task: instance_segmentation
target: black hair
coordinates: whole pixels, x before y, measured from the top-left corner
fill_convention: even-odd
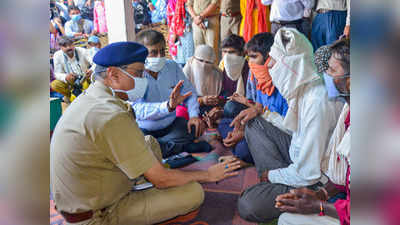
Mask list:
[[[64,47],[68,45],[73,44],[73,40],[70,37],[66,36],[62,36],[57,39],[59,40],[57,40],[59,45]]]
[[[270,51],[272,44],[273,46],[274,40],[274,35],[268,32],[265,32],[254,35],[253,38],[249,41],[248,41],[245,48],[247,52],[250,51],[261,53],[261,54],[264,58],[264,60],[266,60]]]
[[[136,39],[137,42],[143,45],[154,45],[159,43],[163,43],[165,46],[165,39],[162,33],[159,32],[154,30],[143,30],[137,34]]]
[[[240,36],[233,34],[230,35],[222,41],[221,48],[233,48],[239,51],[239,52],[243,52],[244,50],[245,43],[244,39]]]
[[[68,13],[71,13],[71,11],[76,10],[78,10],[80,13],[80,9],[76,6],[72,5],[68,7]]]
[[[345,72],[348,73],[350,72],[350,40],[346,38],[345,38],[335,41],[330,47],[330,48],[332,55],[331,57],[334,57],[339,60]]]

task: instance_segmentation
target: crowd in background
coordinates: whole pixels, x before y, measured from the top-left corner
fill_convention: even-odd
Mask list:
[[[234,160],[240,163],[241,167],[255,166],[261,182],[244,191],[239,199],[238,206],[240,216],[246,220],[261,223],[280,217],[280,224],[296,224],[300,221],[310,224],[349,224],[350,213],[350,108],[350,42],[350,0],[298,0],[294,1],[258,0],[132,0],[137,41],[148,49],[143,76],[146,80],[142,95],[127,99],[135,112],[135,118],[142,132],[157,139],[164,159],[186,152],[190,153],[209,152],[219,145],[232,151]],[[105,71],[99,71],[92,58],[101,48],[100,37],[107,33],[104,2],[100,0],[69,0],[65,1],[50,1],[50,48],[57,50],[52,57],[51,77],[51,89],[53,96],[62,98],[69,104]],[[155,26],[167,26],[167,32],[163,33],[155,30]],[[182,88],[182,92],[193,94],[174,97]],[[79,47],[84,42],[87,46]]]

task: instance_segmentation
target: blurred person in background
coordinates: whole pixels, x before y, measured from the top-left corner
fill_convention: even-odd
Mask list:
[[[229,36],[232,34],[239,35],[240,28],[240,24],[242,19],[242,17],[240,9],[240,1],[238,0],[223,0],[221,1],[220,12],[221,15],[220,20],[220,40],[225,40]]]
[[[92,34],[96,33],[94,29],[93,28],[93,22],[89,20],[82,18],[81,12],[79,8],[75,6],[70,6],[69,9],[69,14],[71,18],[71,20],[65,23],[65,32],[68,37],[83,37],[87,38],[88,37]]]
[[[267,222],[278,217],[281,213],[279,209],[275,208],[274,203],[277,196],[288,192],[292,189],[300,187],[316,188],[322,182],[326,181],[326,177],[321,170],[329,158],[327,146],[343,106],[341,102],[328,101],[327,91],[318,75],[312,60],[313,50],[310,41],[296,29],[283,27],[277,33],[269,55],[269,60],[265,65],[268,69],[273,84],[287,101],[288,109],[284,118],[278,123],[269,122],[261,117],[257,117],[246,124],[245,136],[261,182],[244,191],[238,201],[238,208],[240,216],[246,220],[254,222]]]
[[[153,6],[146,0],[132,0],[132,4],[134,11],[134,16],[135,28],[135,32],[137,33],[144,27],[142,26],[148,25],[152,23],[151,18],[151,10],[149,7],[149,6]]]
[[[220,4],[218,0],[187,0],[186,4],[189,13],[192,18],[193,22],[192,26],[193,30],[193,34],[194,46],[195,48],[200,45],[207,44],[213,48],[218,60],[219,49],[218,49],[220,34],[220,21],[218,9]]]
[[[256,34],[264,32],[270,32],[271,28],[271,24],[269,20],[270,11],[269,8],[262,4],[261,0],[240,0],[240,9],[242,17],[240,28],[240,36],[243,36],[244,40],[247,42]]]
[[[145,66],[144,77],[147,79],[148,85],[144,96],[131,103],[136,115],[136,120],[139,126],[145,135],[152,135],[157,139],[161,146],[163,158],[164,158],[184,152],[194,153],[195,152],[207,152],[211,151],[211,146],[206,142],[194,142],[194,140],[202,135],[205,129],[206,124],[200,119],[199,108],[196,90],[184,74],[181,68],[176,62],[165,57],[165,47],[166,45],[164,37],[160,32],[152,30],[141,31],[136,37],[138,42],[144,45],[148,49],[149,53],[146,59]],[[177,117],[175,111],[178,105],[183,104],[187,105],[189,116],[189,121],[181,117]]]
[[[196,182],[215,182],[238,174],[234,170],[239,168],[237,163],[229,161],[211,166],[205,171],[196,171],[186,172],[178,170],[166,169],[161,163],[161,152],[160,147],[154,137],[143,135],[135,121],[135,114],[130,106],[125,101],[133,101],[144,96],[147,84],[147,79],[143,77],[144,64],[148,51],[144,46],[134,42],[118,42],[109,45],[98,52],[94,58],[96,65],[95,82],[67,108],[56,126],[50,145],[50,161],[51,191],[57,210],[65,219],[67,224],[106,224],[110,225],[125,224],[153,224],[192,212],[200,206],[204,199],[204,192],[201,185]],[[132,189],[134,184],[142,177],[146,178],[152,185],[146,189]]]
[[[153,6],[151,12],[151,19],[152,23],[165,23],[166,21],[167,3],[168,0],[157,0],[156,4],[154,6],[151,2],[150,4]]]
[[[331,100],[338,101],[340,97],[346,102],[328,146],[328,151],[330,155],[328,166],[322,169],[327,175],[329,179],[328,183],[316,191],[305,188],[293,189],[288,193],[280,195],[276,198],[277,203],[276,207],[285,213],[280,216],[278,224],[283,225],[313,224],[318,225],[322,224],[327,225],[332,224],[350,225],[350,219],[350,138],[350,44],[348,39],[342,39],[335,42],[329,47],[330,55],[328,63],[328,67],[324,73],[325,86],[330,96],[336,96]],[[344,190],[347,196],[343,199],[334,197]]]
[[[214,49],[207,45],[199,45],[196,49],[194,55],[188,62],[183,69],[184,74],[194,87],[198,96],[197,100],[198,100],[200,107],[200,114],[202,115],[206,112],[211,110],[214,107],[223,104],[223,99],[221,100],[220,96],[222,88],[222,83],[223,79],[222,72],[215,65],[216,56],[215,55]]]
[[[94,11],[93,9],[94,17],[93,21],[94,27],[94,29],[96,33],[105,34],[108,32],[106,17],[106,13],[105,9],[104,0],[95,0],[94,5]]]
[[[169,49],[169,53],[179,65],[183,68],[189,59],[193,56],[194,52],[194,46],[192,26],[192,20],[185,4],[187,0],[169,0],[167,8],[167,17],[169,29],[168,40]]]
[[[88,38],[88,47],[87,51],[89,55],[89,57],[93,59],[94,55],[101,49],[101,44],[100,39],[96,36],[93,35]]]
[[[56,79],[51,84],[51,89],[65,96],[64,101],[68,103],[72,101],[72,92],[75,88],[75,81],[78,79],[83,84],[82,88],[85,89],[87,88],[88,84],[84,84],[84,81],[90,82],[90,76],[94,70],[91,67],[92,59],[88,53],[86,49],[74,46],[71,38],[64,36],[59,38],[58,42],[62,50],[57,51],[54,55],[53,59],[54,65],[54,75]]]
[[[83,9],[85,7],[91,7],[93,3],[93,0],[68,0],[68,6],[75,6],[79,8],[79,9]]]
[[[263,5],[271,5],[270,19],[271,25],[271,33],[274,34],[282,27],[291,27],[296,29],[302,33],[309,38],[310,34],[311,26],[309,22],[311,15],[311,11],[315,4],[315,0],[303,0],[291,1],[269,0],[262,0]],[[303,26],[306,22],[308,27]]]
[[[320,47],[324,45],[332,44],[334,41],[338,40],[340,36],[344,34],[349,37],[350,31],[350,4],[351,0],[318,0],[316,4],[316,10],[317,14],[314,19],[312,25],[312,35],[311,39],[314,51]]]

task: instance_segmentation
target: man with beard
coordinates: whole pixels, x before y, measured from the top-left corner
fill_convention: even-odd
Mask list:
[[[62,49],[55,53],[53,58],[54,62],[54,75],[56,79],[51,84],[51,88],[55,91],[65,96],[64,100],[69,103],[71,96],[71,92],[73,88],[73,85],[76,79],[81,79],[85,78],[88,82],[93,71],[90,67],[92,63],[92,60],[86,49],[74,46],[71,38],[64,36],[57,41]],[[84,90],[88,86],[83,86]]]

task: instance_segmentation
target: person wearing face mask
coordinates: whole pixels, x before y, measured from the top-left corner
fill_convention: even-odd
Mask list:
[[[88,53],[90,58],[93,58],[96,53],[101,49],[101,45],[100,40],[98,37],[93,35],[94,36],[90,36],[88,40]]]
[[[93,59],[96,64],[94,83],[71,104],[59,120],[52,137],[50,146],[51,182],[51,191],[57,210],[64,218],[68,224],[115,224],[136,225],[155,224],[196,210],[202,203],[204,199],[204,192],[199,182],[215,182],[237,174],[234,170],[239,168],[238,164],[231,161],[217,164],[209,167],[207,171],[194,171],[188,172],[165,168],[161,163],[161,149],[154,137],[143,135],[135,120],[135,113],[128,101],[134,101],[144,96],[148,85],[148,79],[143,76],[144,64],[148,51],[144,46],[135,42],[118,42],[109,45],[100,50]],[[153,185],[144,190],[132,189],[135,182],[143,177]]]
[[[313,49],[311,44],[305,36],[295,29],[285,27],[278,30],[269,54],[270,58],[266,64],[273,84],[285,99],[288,106],[286,114],[279,123],[274,123],[257,116],[246,124],[245,135],[259,177],[261,182],[244,191],[238,201],[238,207],[239,215],[246,220],[254,222],[263,223],[279,217],[281,211],[275,207],[275,200],[278,195],[286,193],[295,188],[305,187],[313,189],[327,182],[327,178],[322,171],[327,165],[330,154],[327,147],[343,106],[340,101],[329,101],[327,91],[322,80],[318,75],[312,60],[313,54]]]
[[[194,143],[194,140],[202,135],[205,129],[205,124],[199,117],[199,104],[197,100],[197,92],[190,82],[185,76],[180,66],[172,60],[167,60],[165,56],[165,47],[166,45],[164,37],[160,32],[152,30],[146,30],[137,34],[137,41],[145,46],[149,51],[148,57],[146,58],[144,75],[148,81],[149,84],[144,97],[136,101],[132,102],[132,106],[135,110],[137,123],[145,134],[155,136],[160,143],[164,158],[184,152],[194,153],[195,152],[207,152],[211,151],[211,147],[208,143],[203,141]],[[181,104],[187,105],[189,116],[189,121],[181,117],[176,117],[176,107]]]
[[[54,67],[54,76],[57,79],[51,82],[51,86],[52,90],[58,92],[64,96],[64,101],[68,103],[74,100],[75,96],[71,95],[74,88],[74,84],[77,79],[81,79],[82,83],[82,88],[85,89],[87,88],[90,82],[89,78],[92,74],[94,69],[91,65],[93,64],[92,59],[89,54],[89,50],[79,47],[75,47],[71,38],[63,36],[57,40],[62,50],[56,51],[53,57]]]
[[[290,192],[277,197],[277,206],[281,211],[286,212],[280,216],[278,224],[283,225],[306,224],[328,224],[333,224],[350,225],[350,169],[351,165],[350,154],[350,57],[350,44],[348,39],[341,39],[326,47],[322,51],[326,51],[329,56],[325,61],[327,64],[326,75],[332,79],[325,79],[325,85],[328,92],[339,93],[335,96],[341,96],[346,102],[328,146],[328,151],[331,152],[328,167],[324,168],[324,172],[329,176],[329,182],[317,191],[313,191],[306,189],[295,189]],[[343,199],[336,199],[335,195],[344,190],[347,196]],[[338,101],[338,98],[333,98],[329,101]]]
[[[184,74],[194,87],[198,96],[198,101],[200,105],[200,113],[202,116],[205,112],[210,110],[214,107],[223,104],[223,103],[219,97],[222,89],[222,74],[220,70],[213,64],[216,59],[214,51],[210,46],[206,45],[199,45],[196,49],[194,55],[187,63],[183,69]]]
[[[230,34],[227,38],[223,40],[221,45],[222,53],[222,59],[219,66],[223,73],[224,79],[223,77],[222,95],[225,97],[229,97],[236,93],[245,96],[246,94],[246,87],[249,70],[248,63],[244,56],[244,50],[245,42],[243,38],[234,34]]]
[[[234,156],[248,164],[254,164],[253,156],[250,153],[248,145],[244,137],[245,133],[245,126],[248,121],[259,115],[267,116],[271,114],[279,118],[285,115],[288,107],[286,101],[282,96],[277,88],[273,84],[267,66],[268,62],[270,61],[269,56],[270,49],[273,43],[273,34],[265,32],[255,35],[246,45],[247,54],[249,58],[250,76],[248,76],[246,91],[246,97],[240,95],[236,93],[231,97],[229,102],[224,106],[224,117],[219,124],[218,128],[223,138],[224,147],[232,148]]]
[[[82,18],[80,9],[78,7],[74,6],[70,6],[68,9],[71,20],[67,21],[65,25],[65,32],[68,37],[80,37],[82,36],[87,38],[91,33],[92,35],[96,33],[94,29],[93,28],[93,22],[89,20],[85,19]]]

